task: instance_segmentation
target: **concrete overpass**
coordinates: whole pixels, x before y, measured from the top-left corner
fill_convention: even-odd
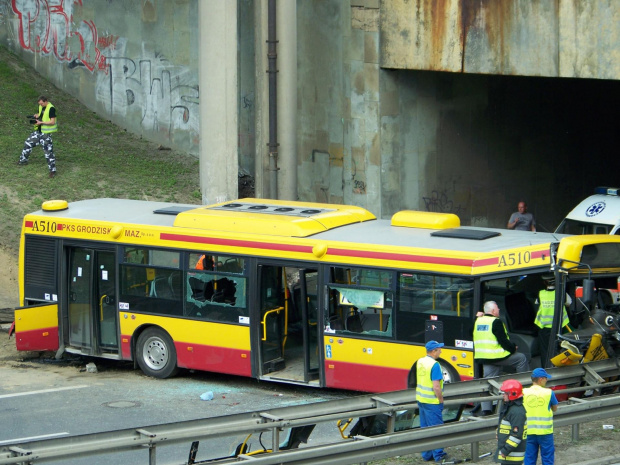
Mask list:
[[[359,204],[384,217],[404,208],[458,213],[464,224],[503,226],[521,198],[527,200],[540,225],[552,230],[566,212],[597,185],[617,185],[618,157],[617,105],[620,100],[620,2],[609,0],[276,0],[278,108],[277,172],[269,149],[268,0],[149,0],[142,2],[110,2],[51,0],[0,0],[0,41],[33,65],[37,70],[104,117],[144,137],[201,157],[204,203],[235,197],[238,170],[255,177],[257,196],[264,197],[275,191],[280,198]]]

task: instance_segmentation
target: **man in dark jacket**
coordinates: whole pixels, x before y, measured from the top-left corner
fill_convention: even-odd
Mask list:
[[[474,344],[474,358],[476,362],[483,364],[483,377],[495,377],[500,375],[502,367],[510,366],[517,372],[529,371],[529,364],[525,355],[517,351],[517,346],[509,339],[505,325],[499,317],[501,311],[495,301],[487,301],[484,305],[484,314],[479,314],[474,326],[473,340]],[[482,416],[492,414],[492,402],[482,402]]]
[[[499,463],[522,464],[524,460],[527,440],[527,420],[525,407],[523,405],[523,395],[521,383],[513,379],[505,380],[500,389],[504,398],[504,405],[499,415],[499,420],[497,433],[498,445],[497,451],[495,455],[495,462]]]

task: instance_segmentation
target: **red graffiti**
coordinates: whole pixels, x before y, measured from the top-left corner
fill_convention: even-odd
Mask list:
[[[101,70],[107,73],[107,61],[101,50],[105,48],[114,48],[119,37],[110,36],[99,38],[94,21],[82,20],[75,29],[73,14],[73,8],[82,6],[82,0],[12,0],[12,8],[18,19],[18,35],[20,46],[24,49],[43,55],[54,55],[58,60],[68,62],[70,67],[83,66],[90,71]]]
[[[99,38],[97,43],[98,47],[103,48],[107,48],[114,49],[116,45],[116,43],[119,38],[120,37],[116,36],[110,35],[111,36],[101,37]]]

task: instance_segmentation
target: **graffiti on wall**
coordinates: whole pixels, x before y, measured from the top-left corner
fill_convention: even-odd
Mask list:
[[[198,108],[199,94],[196,74],[185,67],[172,65],[163,55],[145,50],[138,61],[123,55],[127,40],[121,38],[116,43],[115,49],[107,59],[109,73],[97,74],[97,100],[101,102],[110,114],[123,117],[139,111],[142,128],[169,137],[177,130],[189,131],[197,146],[199,137],[199,115]]]
[[[82,0],[12,0],[12,8],[17,18],[17,39],[22,49],[45,56],[52,55],[59,61],[69,63],[73,66],[83,66],[92,72],[98,69],[106,70],[105,56],[99,46],[96,26],[94,21],[82,20],[75,26],[73,15],[73,7],[82,5]]]
[[[465,213],[463,208],[459,205],[455,205],[453,200],[449,199],[448,194],[444,191],[440,192],[434,189],[429,196],[423,196],[426,210],[430,212],[453,213],[459,216]]]
[[[198,92],[198,80],[197,71],[170,63],[162,54],[150,49],[143,43],[141,56],[130,56],[126,53],[127,39],[116,34],[100,32],[94,20],[74,18],[74,9],[81,7],[86,0],[10,0],[16,23],[15,31],[16,41],[22,49],[43,56],[53,57],[70,70],[85,69],[96,78],[95,99],[102,104],[108,114],[122,118],[129,115],[139,115],[141,131],[153,131],[159,139],[164,138],[173,139],[174,133],[180,130],[189,133],[189,139],[194,147],[198,147],[199,141]]]
[[[366,194],[367,183],[366,182],[366,174],[363,170],[358,171],[357,163],[355,157],[352,157],[351,161],[352,165],[352,172],[351,176],[352,192],[354,194]]]

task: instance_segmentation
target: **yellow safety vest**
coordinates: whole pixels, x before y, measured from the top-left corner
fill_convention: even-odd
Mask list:
[[[485,315],[476,319],[475,323],[473,336],[474,346],[474,358],[491,359],[502,359],[507,357],[511,354],[501,346],[492,331],[492,326],[497,317]],[[506,329],[504,325],[504,332]]]
[[[47,125],[35,126],[35,131],[39,127],[41,128],[41,132],[46,134],[56,132],[58,127],[57,124],[57,117],[55,123],[52,125]],[[50,110],[55,107],[49,102],[46,107],[40,120],[44,122],[48,122],[52,119],[49,116]],[[41,114],[43,107],[39,104],[38,111],[38,115],[42,115]]]
[[[433,382],[431,379],[431,372],[434,365],[437,361],[429,356],[421,357],[417,362],[416,372],[417,378],[416,395],[416,399],[419,403],[434,404],[438,404],[440,403],[433,389]],[[440,380],[440,385],[443,392],[443,380]]]
[[[549,408],[552,390],[538,385],[534,385],[523,390],[524,396],[524,405],[527,413],[528,431],[528,435],[544,435],[553,433],[553,411]]]
[[[541,328],[551,328],[553,323],[555,300],[555,290],[541,290],[538,297],[540,306],[535,319],[535,324]],[[561,325],[563,327],[569,324],[567,313],[565,308],[563,308],[562,322]]]

